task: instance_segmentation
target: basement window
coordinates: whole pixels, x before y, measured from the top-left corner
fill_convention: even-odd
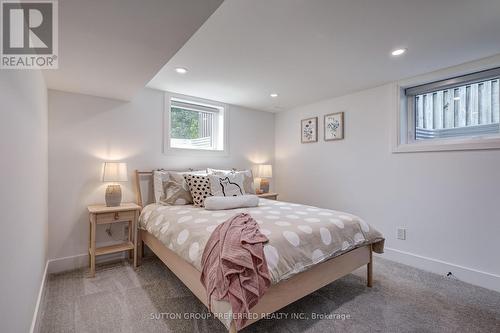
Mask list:
[[[397,150],[404,151],[458,150],[467,149],[481,149],[500,148],[500,98],[499,89],[500,67],[489,70],[417,86],[401,89],[402,109],[400,123],[400,145]]]
[[[225,152],[225,134],[226,130],[225,121],[225,106],[222,104],[203,100],[196,98],[182,98],[167,96],[168,128],[166,144],[168,150],[210,151],[221,152]]]

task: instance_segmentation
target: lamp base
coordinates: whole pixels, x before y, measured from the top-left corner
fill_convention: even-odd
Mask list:
[[[113,207],[120,206],[122,198],[121,186],[119,185],[109,185],[106,190],[105,196],[106,206],[109,207]]]
[[[269,191],[269,180],[265,178],[262,178],[260,182],[260,192],[263,193],[268,193]]]

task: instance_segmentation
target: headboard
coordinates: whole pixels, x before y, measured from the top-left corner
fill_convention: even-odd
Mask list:
[[[135,170],[136,199],[136,203],[142,207],[154,202],[155,201],[154,197],[153,184],[153,171],[143,171]]]

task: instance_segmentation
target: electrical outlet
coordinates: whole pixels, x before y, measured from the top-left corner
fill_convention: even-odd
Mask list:
[[[397,229],[397,239],[402,240],[406,240],[406,228],[403,228],[401,227]]]

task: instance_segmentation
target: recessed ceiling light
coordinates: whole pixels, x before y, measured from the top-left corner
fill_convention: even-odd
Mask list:
[[[185,68],[181,67],[177,67],[176,69],[175,67],[175,71],[180,74],[185,74],[189,71]]]
[[[454,97],[453,99],[457,101],[460,100],[460,97]]]
[[[408,50],[405,48],[401,48],[403,49],[397,49],[392,51],[391,54],[394,56],[398,56],[403,54]]]
[[[276,93],[272,93],[271,92],[270,97],[274,98],[278,97],[278,94]]]

